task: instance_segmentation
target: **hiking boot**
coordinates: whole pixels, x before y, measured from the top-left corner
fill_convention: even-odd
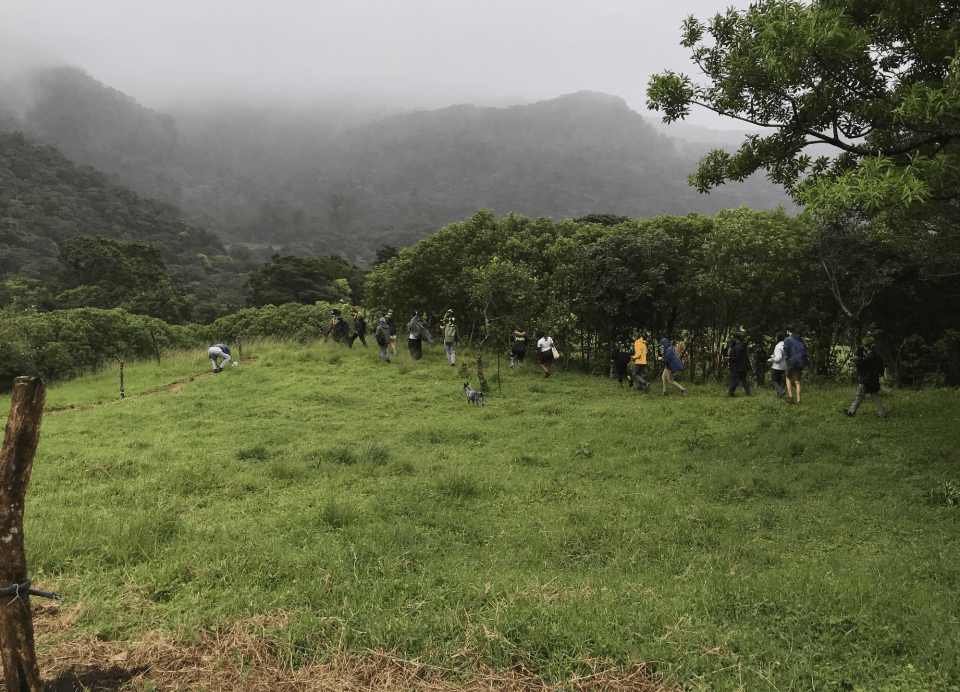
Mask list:
[[[685,388],[684,387],[681,391],[682,396],[686,396],[688,394],[688,390]]]
[[[842,409],[842,413],[846,416],[852,418],[855,414],[850,412],[849,409]]]

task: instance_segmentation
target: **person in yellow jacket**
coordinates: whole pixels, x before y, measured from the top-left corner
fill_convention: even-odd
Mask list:
[[[647,360],[647,345],[640,332],[638,331],[633,334],[634,344],[634,353],[631,359],[633,363],[633,367],[631,376],[629,386],[633,388],[635,381],[637,385],[637,391],[645,391],[650,387],[649,383],[642,378],[642,374],[646,366]]]

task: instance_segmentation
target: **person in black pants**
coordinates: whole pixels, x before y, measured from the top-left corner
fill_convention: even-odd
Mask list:
[[[728,392],[724,396],[724,398],[734,397],[738,382],[742,385],[747,396],[750,396],[750,388],[747,376],[749,369],[749,356],[741,334],[734,334],[733,337],[734,342],[729,352],[729,364],[730,376]]]
[[[617,334],[611,348],[611,358],[619,385],[622,389],[624,380],[627,376],[627,367],[631,359],[633,352],[633,344],[627,340],[623,334]]]
[[[848,417],[854,417],[858,408],[868,394],[870,394],[880,418],[886,418],[887,414],[884,408],[879,394],[880,388],[880,379],[886,370],[882,359],[874,352],[875,343],[868,339],[858,351],[856,364],[859,383],[853,402],[849,408],[841,411]]]
[[[355,340],[359,339],[365,349],[368,346],[365,340],[366,328],[366,322],[362,315],[360,315],[357,307],[352,307],[350,311],[353,322],[353,326],[354,332],[348,337],[347,344],[351,349]]]

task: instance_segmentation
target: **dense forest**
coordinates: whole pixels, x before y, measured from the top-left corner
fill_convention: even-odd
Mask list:
[[[206,322],[245,306],[299,299],[295,291],[277,292],[276,283],[290,280],[291,275],[307,273],[319,299],[361,298],[361,272],[339,256],[298,259],[280,249],[234,245],[228,251],[214,234],[183,221],[183,213],[172,205],[141,197],[92,168],[74,165],[53,147],[34,144],[20,133],[0,134],[0,305],[35,306],[42,311],[81,307],[120,308],[177,323],[192,321]],[[335,286],[338,279],[347,281],[347,289]]]
[[[140,194],[179,206],[193,224],[205,227],[226,242],[243,241],[300,247],[299,254],[342,254],[352,263],[369,268],[380,245],[406,246],[483,208],[557,220],[601,212],[639,218],[668,213],[715,213],[724,207],[793,208],[788,196],[759,176],[704,196],[687,186],[686,177],[701,153],[661,133],[617,97],[587,91],[529,105],[499,108],[458,105],[438,110],[401,113],[386,117],[376,110],[358,112],[344,107],[267,114],[234,107],[182,110],[174,116],[151,111],[75,67],[42,70],[0,94],[0,127],[23,131],[37,141],[59,147],[70,160],[97,168]]]

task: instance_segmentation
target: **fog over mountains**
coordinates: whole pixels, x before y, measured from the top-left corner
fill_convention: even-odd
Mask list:
[[[584,91],[530,104],[505,107],[457,105],[430,111],[391,112],[390,105],[353,102],[337,97],[313,106],[236,105],[183,106],[166,114],[153,111],[75,67],[39,70],[0,89],[0,131],[20,130],[36,141],[56,146],[71,160],[103,171],[140,194],[179,206],[190,223],[201,225],[228,243],[243,241],[280,245],[302,253],[337,253],[368,267],[380,245],[408,246],[445,225],[463,219],[481,209],[558,219],[605,213],[641,218],[662,214],[714,213],[723,207],[792,208],[788,196],[762,178],[701,195],[685,181],[709,146],[710,131],[697,133],[695,143],[667,136],[616,96]],[[730,146],[729,138],[717,133],[716,142]]]

